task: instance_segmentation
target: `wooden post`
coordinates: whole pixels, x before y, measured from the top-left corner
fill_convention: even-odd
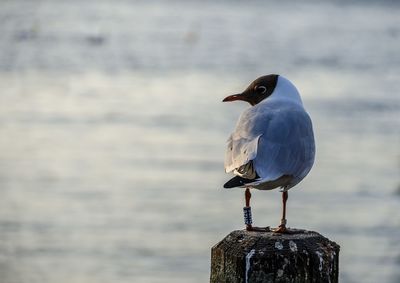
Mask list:
[[[340,246],[316,232],[296,229],[290,229],[294,233],[288,234],[281,234],[270,232],[251,232],[243,230],[233,231],[220,242],[213,247],[211,251],[211,270],[210,283],[244,283],[267,282],[338,282],[339,256]]]

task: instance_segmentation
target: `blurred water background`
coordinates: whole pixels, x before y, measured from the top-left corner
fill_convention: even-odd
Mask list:
[[[283,74],[295,83],[313,120],[317,144],[316,163],[309,176],[288,195],[288,226],[318,231],[341,245],[340,264],[340,282],[400,282],[400,134],[400,85],[400,5],[393,1],[33,1],[0,1],[0,283],[41,283],[170,282],[201,283],[209,281],[210,248],[232,230],[242,228],[243,190],[222,190],[222,185],[229,177],[223,170],[225,142],[241,111],[248,106],[243,103],[220,103],[225,96],[242,90],[257,76],[272,73]],[[279,224],[281,199],[280,192],[254,192],[253,212],[256,225],[273,225]]]

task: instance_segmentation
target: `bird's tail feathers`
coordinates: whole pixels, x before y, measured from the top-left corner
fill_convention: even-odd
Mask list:
[[[240,176],[235,176],[223,185],[224,188],[229,189],[236,187],[244,187],[247,183],[251,183],[255,181],[255,179],[247,179]]]
[[[281,187],[283,191],[287,190],[291,187],[290,184],[294,177],[290,175],[283,175],[273,180],[267,179],[259,179],[261,178],[253,179],[246,179],[239,176],[234,177],[224,184],[224,188],[230,189],[236,187],[246,188],[247,187],[262,190],[270,190]]]

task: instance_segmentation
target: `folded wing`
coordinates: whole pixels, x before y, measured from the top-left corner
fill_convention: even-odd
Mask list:
[[[262,126],[260,127],[259,123],[263,123],[269,119],[268,115],[255,111],[257,107],[251,107],[244,111],[239,120],[234,131],[229,138],[227,142],[227,148],[225,156],[225,170],[227,173],[233,171],[255,159],[257,155],[259,140],[265,130]]]
[[[314,161],[315,149],[311,120],[303,108],[289,108],[276,110],[272,109],[266,109],[262,113],[246,111],[241,117],[234,132],[228,140],[228,146],[225,161],[225,168],[227,172],[234,171],[237,176],[237,170],[242,166],[246,166],[250,161],[259,178],[245,185],[263,189],[270,189],[277,186],[292,187],[303,179],[307,174],[311,168]]]

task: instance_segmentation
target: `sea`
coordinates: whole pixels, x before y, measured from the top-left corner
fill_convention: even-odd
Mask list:
[[[225,190],[221,186],[232,176],[225,173],[223,164],[226,142],[241,112],[249,106],[244,103],[221,103],[225,96],[243,91],[250,82],[261,75],[280,74],[291,80],[299,90],[306,108],[312,118],[316,141],[316,161],[309,175],[298,185],[289,191],[287,218],[290,227],[317,231],[340,245],[340,283],[400,283],[400,1],[316,1],[206,0],[99,1],[2,0],[0,7],[0,283],[202,283],[210,281],[210,248],[234,230],[243,229],[244,189]],[[254,223],[259,226],[277,226],[280,220],[281,196],[278,190],[253,192],[252,203]]]

